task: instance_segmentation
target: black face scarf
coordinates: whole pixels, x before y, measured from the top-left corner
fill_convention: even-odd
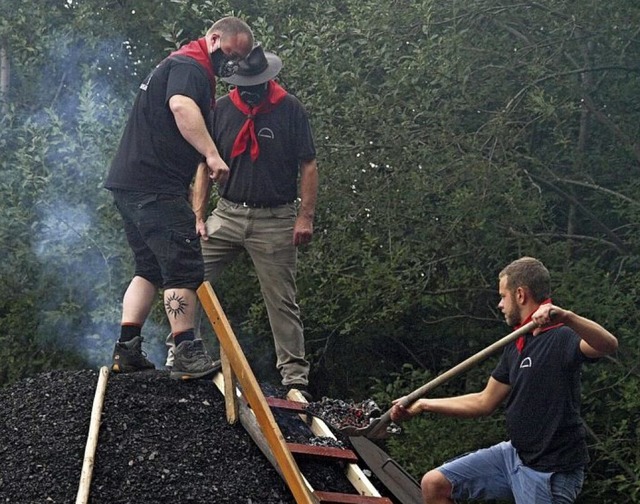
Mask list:
[[[239,94],[243,102],[253,108],[260,104],[266,95],[267,94],[268,82],[250,86],[237,86]]]
[[[225,54],[220,47],[210,55],[211,60],[215,73],[218,77],[225,78],[230,77],[235,74],[238,68],[238,63],[236,61]]]

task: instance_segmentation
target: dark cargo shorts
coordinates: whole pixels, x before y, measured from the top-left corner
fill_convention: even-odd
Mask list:
[[[174,195],[115,190],[113,194],[115,203],[123,219],[127,240],[134,254],[135,264],[135,275],[146,279],[158,288],[186,288],[196,290],[201,284],[204,278],[204,266],[201,251],[200,240],[195,228],[195,216],[186,198]]]

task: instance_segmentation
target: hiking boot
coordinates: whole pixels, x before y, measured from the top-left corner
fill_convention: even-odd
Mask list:
[[[175,349],[173,365],[170,375],[171,379],[180,379],[184,380],[202,378],[212,375],[221,369],[221,361],[214,361],[207,353],[202,340],[187,340],[179,344]]]
[[[141,347],[143,339],[140,335],[127,342],[116,342],[112,359],[112,371],[116,373],[129,373],[148,370],[155,369],[154,364],[147,359]]]

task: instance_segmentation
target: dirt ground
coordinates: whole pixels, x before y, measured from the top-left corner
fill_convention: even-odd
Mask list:
[[[178,504],[221,503],[250,504],[291,504],[295,502],[284,482],[240,424],[230,425],[226,421],[223,397],[209,379],[186,382],[170,380],[167,371],[151,371],[142,373],[109,376],[89,501],[93,504],[137,504],[171,502]],[[98,376],[95,370],[51,372],[26,379],[0,391],[0,503],[25,504],[70,503],[76,500]],[[315,462],[299,461],[301,470],[315,490],[354,493],[338,463],[320,466]],[[289,433],[281,426],[285,438],[298,443],[300,433]]]

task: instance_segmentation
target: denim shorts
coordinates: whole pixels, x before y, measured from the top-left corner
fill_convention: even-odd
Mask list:
[[[174,195],[146,193],[118,190],[113,192],[114,201],[123,219],[126,236],[134,255],[135,265],[135,275],[146,279],[158,288],[186,288],[195,290],[200,286],[204,278],[204,266],[201,251],[200,240],[195,227],[195,216],[186,198]]]
[[[479,450],[449,461],[437,468],[452,485],[452,498],[456,500],[499,500],[514,501],[518,504],[569,504],[574,502],[582,487],[584,479],[584,468],[580,467],[566,472],[538,472],[524,465],[510,442],[503,442],[489,448]]]

